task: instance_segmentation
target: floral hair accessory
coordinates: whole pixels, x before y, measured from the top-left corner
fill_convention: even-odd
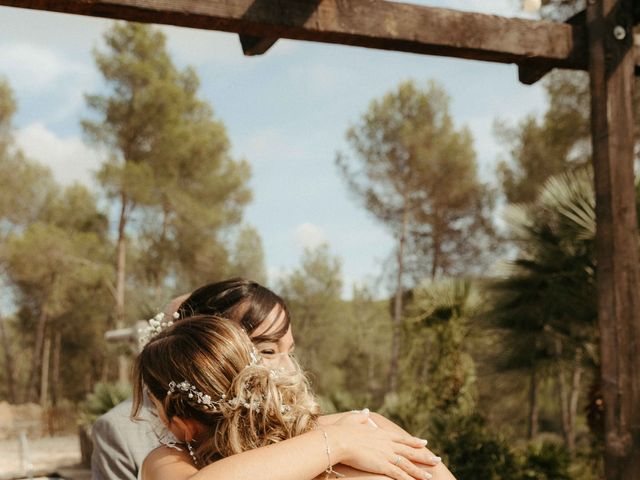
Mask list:
[[[245,408],[249,410],[260,412],[261,404],[260,400],[254,400],[249,402],[239,397],[228,399],[224,393],[219,398],[214,400],[210,395],[200,391],[186,379],[180,382],[170,381],[167,395],[186,395],[189,400],[210,410],[220,412],[222,405],[226,405],[232,408]],[[250,354],[250,362],[243,368],[248,368],[259,364],[261,360],[260,356],[253,345]],[[287,405],[280,405],[280,412],[284,414],[290,412],[292,408]],[[269,376],[274,379],[271,370]]]
[[[220,412],[223,404],[225,404],[232,408],[243,408],[254,411],[260,412],[261,404],[260,400],[254,400],[250,402],[244,401],[239,397],[235,397],[227,400],[226,394],[222,394],[218,400],[213,400],[211,396],[200,391],[188,381],[184,380],[181,382],[170,381],[167,395],[185,394],[189,400],[203,406],[209,410],[216,412]],[[280,413],[285,414],[292,412],[291,406],[282,404],[280,407]]]
[[[219,412],[223,404],[233,408],[238,408],[243,407],[250,410],[260,411],[261,402],[257,400],[250,402],[243,401],[238,396],[227,400],[226,394],[222,394],[219,399],[213,400],[211,396],[204,393],[196,389],[197,388],[184,379],[182,382],[177,383],[172,380],[169,384],[168,395],[177,394],[181,394],[186,395],[188,399],[210,410]]]
[[[173,325],[174,321],[180,318],[180,317],[178,312],[174,312],[171,319],[165,320],[166,315],[162,311],[152,318],[148,320],[148,326],[139,329],[139,341],[141,345],[144,345],[150,341],[150,339],[162,331]]]
[[[220,401],[213,401],[211,397],[203,393],[198,390],[186,380],[182,380],[184,381],[177,383],[172,380],[169,384],[168,396],[169,395],[177,393],[186,393],[189,399],[193,399],[199,404],[201,404],[210,409],[213,409],[221,403],[227,397],[223,394]]]

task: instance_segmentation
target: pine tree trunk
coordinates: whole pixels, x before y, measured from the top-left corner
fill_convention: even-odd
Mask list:
[[[117,245],[116,248],[117,261],[116,270],[116,287],[115,324],[116,328],[123,328],[125,321],[125,296],[126,274],[126,234],[127,212],[127,206],[128,200],[126,194],[121,193],[121,208],[119,220]],[[118,358],[118,380],[121,382],[126,382],[128,378],[128,367],[126,359],[122,354]]]
[[[572,384],[569,402],[569,423],[568,440],[567,444],[570,452],[575,452],[575,446],[576,428],[579,397],[581,386],[581,379],[583,370],[581,362],[581,356],[579,352],[577,352],[572,378]]]
[[[558,379],[560,398],[563,434],[567,448],[572,454],[575,450],[575,445],[577,414],[579,396],[581,384],[582,369],[581,362],[581,351],[577,349],[575,355],[573,368],[571,376],[571,387],[569,389],[562,363],[558,368]],[[560,340],[556,339],[556,352],[559,358],[562,351],[562,346]]]
[[[51,340],[50,336],[45,336],[42,357],[42,366],[40,378],[40,386],[39,403],[43,409],[48,407],[49,370],[51,349]]]
[[[4,362],[5,370],[5,376],[7,387],[8,398],[10,403],[15,404],[18,402],[15,381],[15,373],[13,355],[9,339],[4,325],[5,319],[0,316],[0,335],[3,347],[5,360]]]
[[[52,372],[51,391],[52,405],[56,408],[60,399],[60,367],[61,345],[61,333],[57,330],[54,335],[53,354],[52,353],[53,359]]]
[[[569,404],[570,403],[569,394],[566,378],[563,366],[560,364],[558,367],[558,371],[557,375],[559,391],[561,411],[561,417],[562,429],[565,442],[568,449],[571,450],[570,446],[571,442],[571,418]]]
[[[537,369],[535,365],[531,369],[530,381],[529,410],[528,435],[528,439],[533,439],[538,433],[538,419],[539,415],[538,396],[538,387]]]
[[[388,391],[395,392],[397,388],[398,367],[399,359],[402,314],[403,308],[403,284],[402,280],[404,272],[404,252],[406,241],[406,237],[408,222],[408,210],[406,206],[403,215],[402,229],[398,239],[397,262],[397,276],[396,289],[394,303],[394,309],[392,329],[393,329],[391,361],[390,365]]]
[[[36,387],[37,375],[41,368],[42,358],[42,354],[44,343],[45,330],[48,319],[43,306],[41,306],[41,310],[37,322],[36,333],[33,356],[32,367],[27,381],[25,395],[24,397],[27,402],[36,402]]]
[[[438,269],[440,261],[441,251],[441,246],[440,237],[437,225],[434,225],[432,239],[433,237],[433,251],[431,269],[431,279],[435,279]]]

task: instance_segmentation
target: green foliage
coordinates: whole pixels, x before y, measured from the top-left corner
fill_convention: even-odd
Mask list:
[[[490,480],[512,480],[518,478],[519,468],[516,455],[511,449],[505,439],[494,433],[487,427],[485,419],[477,413],[463,415],[458,415],[447,417],[434,416],[434,427],[433,434],[438,440],[438,448],[442,449],[446,464],[458,480],[471,480],[479,478]]]
[[[7,152],[7,149],[12,140],[12,119],[16,109],[16,103],[12,91],[8,82],[5,78],[0,77],[0,157],[4,156]]]
[[[353,194],[372,214],[400,238],[401,234],[407,236],[410,257],[406,267],[419,277],[453,272],[481,263],[489,239],[494,236],[490,217],[494,199],[490,189],[479,181],[471,134],[466,127],[457,129],[449,112],[449,98],[443,88],[432,81],[422,90],[412,82],[406,82],[380,99],[372,101],[368,109],[359,122],[347,131],[347,140],[353,152],[353,160],[339,153],[335,162]]]
[[[569,470],[571,463],[571,458],[569,453],[565,447],[559,444],[548,442],[544,442],[538,445],[529,445],[524,455],[523,463],[521,468],[522,472],[520,478],[523,480],[572,480]]]
[[[105,241],[104,228],[98,228],[99,233],[62,228],[54,224],[42,222],[31,223],[20,233],[11,234],[0,250],[0,258],[6,267],[7,278],[18,294],[17,303],[20,308],[18,330],[27,341],[32,355],[32,365],[27,382],[27,398],[31,398],[34,375],[38,375],[41,362],[40,353],[45,338],[60,339],[60,346],[54,348],[55,355],[61,355],[68,368],[53,371],[53,389],[71,399],[82,397],[91,384],[91,379],[99,372],[103,359],[99,354],[111,300],[108,288],[113,269],[108,264],[110,244]],[[89,218],[83,220],[78,216],[80,223],[93,228],[91,221],[96,218],[95,212],[90,212]],[[61,218],[55,210],[58,200],[50,204],[52,218]]]
[[[547,178],[588,163],[590,156],[590,125],[589,121],[590,101],[587,76],[574,72],[557,72],[549,76],[545,86],[550,105],[541,122],[532,115],[525,117],[516,128],[497,121],[495,129],[498,137],[509,148],[510,162],[502,161],[497,168],[503,192],[508,202],[513,203],[531,202],[535,200],[538,190]]]
[[[228,272],[228,250],[223,241],[222,233],[240,221],[243,207],[250,199],[248,162],[231,159],[229,143],[223,123],[214,118],[211,106],[198,98],[199,81],[193,69],[178,70],[167,53],[164,33],[147,25],[128,23],[116,23],[104,36],[106,49],[94,51],[96,62],[109,87],[109,95],[87,95],[87,102],[98,118],[83,120],[83,126],[89,139],[106,149],[110,156],[98,173],[98,179],[119,213],[119,240],[124,241],[128,235],[134,239],[133,246],[144,253],[133,257],[136,261],[131,270],[135,274],[137,283],[148,287],[158,298],[174,285],[194,285],[225,277]],[[135,230],[128,225],[134,217],[137,222]]]
[[[373,407],[381,404],[386,390],[386,374],[388,370],[391,353],[391,339],[390,314],[387,301],[376,301],[370,287],[362,286],[353,288],[351,301],[342,303],[343,323],[348,327],[346,347],[346,357],[341,365],[348,374],[348,383],[344,386],[350,398],[337,403],[344,410],[359,409],[365,406]]]
[[[342,363],[347,355],[345,344],[349,339],[348,327],[343,320],[344,316],[341,299],[342,283],[340,261],[331,255],[327,245],[323,245],[314,250],[307,249],[303,255],[300,267],[283,279],[278,288],[290,309],[296,337],[296,351],[303,365],[310,373],[316,391],[321,395],[329,396],[336,391],[341,390],[345,384],[345,372],[342,368]]]
[[[56,187],[49,169],[26,159],[14,143],[12,121],[12,117],[16,109],[16,104],[10,87],[6,80],[0,78],[0,237],[16,228],[21,228],[38,218],[42,210],[46,205],[51,195],[55,193]]]
[[[546,181],[534,203],[508,206],[506,219],[519,250],[517,258],[504,268],[504,276],[491,283],[492,305],[487,318],[504,333],[504,352],[496,367],[500,370],[521,370],[530,372],[531,383],[530,412],[531,431],[535,432],[537,402],[536,393],[541,382],[553,378],[560,390],[562,428],[569,447],[573,449],[576,430],[577,402],[569,402],[567,393],[570,388],[575,396],[581,391],[580,373],[584,368],[590,376],[596,375],[598,362],[597,351],[595,264],[595,199],[592,176],[588,168],[552,177]],[[568,371],[577,376],[570,387],[565,380]]]
[[[85,401],[82,407],[82,411],[80,421],[81,425],[91,425],[102,415],[131,396],[131,387],[123,384],[97,383],[91,393],[87,394]]]
[[[475,364],[468,350],[468,339],[469,327],[477,314],[480,302],[478,293],[469,280],[443,279],[438,281],[426,281],[413,291],[413,299],[407,308],[408,312],[403,339],[403,352],[401,360],[401,373],[398,393],[387,396],[383,410],[396,419],[411,432],[417,435],[433,435],[434,421],[471,413],[476,408],[476,387]]]
[[[92,233],[103,241],[107,241],[108,219],[106,215],[98,209],[95,196],[84,186],[79,184],[73,184],[56,195],[50,195],[46,204],[42,207],[41,219],[66,231]]]
[[[438,448],[442,448],[447,465],[458,480],[469,480],[477,478],[496,480],[571,480],[575,478],[570,474],[571,458],[566,448],[556,443],[548,442],[527,445],[524,449],[515,448],[502,436],[489,427],[486,420],[478,412],[469,414],[434,418],[434,429],[432,435],[438,439]]]
[[[595,196],[593,190],[592,177],[588,169],[549,178],[534,204],[510,206],[505,216],[517,243],[521,247],[520,254],[508,269],[504,278],[496,282],[494,287],[498,293],[493,314],[502,327],[519,330],[534,329],[542,335],[549,332],[549,328],[558,333],[584,340],[593,337],[596,314],[595,297]]]
[[[230,260],[230,276],[235,276],[252,279],[262,284],[267,284],[267,277],[263,246],[259,234],[255,228],[246,224],[238,231],[235,243],[235,247]]]

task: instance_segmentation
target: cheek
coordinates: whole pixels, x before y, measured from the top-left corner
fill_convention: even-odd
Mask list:
[[[276,357],[272,357],[266,358],[268,357],[263,357],[263,364],[268,367],[270,368],[277,369],[279,365],[279,359],[276,355]]]
[[[264,359],[264,364],[268,367],[275,370],[281,370],[289,372],[293,371],[294,367],[291,359],[289,355],[285,353],[281,353],[273,357]]]

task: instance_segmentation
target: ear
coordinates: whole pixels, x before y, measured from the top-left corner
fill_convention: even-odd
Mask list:
[[[200,432],[201,428],[200,423],[193,419],[184,419],[176,416],[171,419],[171,430],[174,435],[180,440],[187,442],[188,441],[192,441],[195,436]]]

